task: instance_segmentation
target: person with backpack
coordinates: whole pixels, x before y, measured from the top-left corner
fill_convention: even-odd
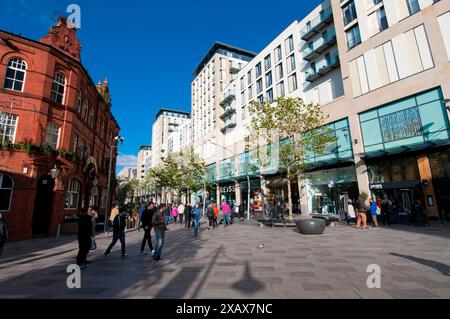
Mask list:
[[[0,257],[1,257],[4,250],[5,244],[8,237],[8,228],[6,223],[3,219],[2,217],[2,213],[0,211]]]
[[[378,211],[378,207],[376,202],[372,200],[370,200],[370,212],[372,220],[372,224],[374,228],[378,228],[378,223],[377,219]]]
[[[357,203],[357,208],[356,206],[358,216],[356,228],[361,228],[361,222],[362,224],[362,229],[367,229],[367,212],[369,211],[369,207],[366,205],[362,199],[359,199]]]
[[[207,208],[207,212],[208,222],[209,220],[208,230],[213,229],[215,228],[214,219],[214,211],[212,203],[210,203]]]
[[[153,255],[153,259],[157,261],[161,260],[161,254],[165,239],[165,232],[167,229],[165,218],[166,204],[161,204],[158,211],[157,209],[153,216],[152,222],[155,234],[155,247]]]
[[[126,252],[125,238],[126,222],[127,219],[126,215],[126,211],[121,211],[120,214],[115,217],[113,221],[113,238],[111,243],[107,249],[104,254],[106,258],[107,257],[108,257],[111,251],[111,250],[120,239],[121,247],[121,253],[122,257],[124,257],[128,256]]]
[[[80,269],[85,269],[87,265],[87,256],[91,248],[92,240],[92,216],[88,216],[88,207],[82,208],[79,216],[78,225],[78,235],[77,237],[79,246],[79,250],[77,255],[76,262]]]
[[[153,218],[153,216],[156,210],[155,206],[153,202],[150,202],[148,206],[144,210],[142,213],[141,220],[141,224],[144,231],[144,236],[141,245],[140,254],[144,255],[145,254],[146,255],[145,251],[145,247],[148,241],[148,243],[149,249],[152,254],[154,253],[154,249],[152,243],[151,234],[151,230],[153,226],[152,222]]]
[[[198,235],[200,228],[200,220],[203,214],[203,210],[201,204],[202,203],[197,203],[194,212],[194,234],[197,235]]]

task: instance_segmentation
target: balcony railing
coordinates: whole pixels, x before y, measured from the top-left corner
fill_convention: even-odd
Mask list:
[[[313,43],[312,47],[306,47],[303,51],[303,56],[304,60],[310,61],[315,58],[321,54],[330,47],[336,43],[336,34],[334,30],[333,31],[333,32],[328,33],[324,36],[318,40]]]
[[[324,27],[330,24],[333,20],[333,14],[331,6],[330,6],[313,19],[311,20],[309,24],[300,31],[302,40],[307,41],[310,39],[316,34]]]
[[[233,89],[224,93],[220,102],[220,105],[225,105],[232,101],[235,97],[235,93],[234,89]]]
[[[230,63],[230,73],[237,73],[241,70],[241,66],[240,63],[233,61],[231,62]]]
[[[334,69],[335,69],[340,65],[339,54],[335,54],[330,56],[330,58],[326,59],[326,63],[317,70],[310,68],[305,72],[305,80],[309,82],[312,82],[319,78],[323,76]]]
[[[232,128],[236,126],[236,121],[234,117],[230,119],[226,121],[225,121],[221,129],[222,132],[225,132],[228,128]]]
[[[225,118],[235,113],[236,111],[236,110],[234,106],[228,106],[224,108],[224,112],[220,115],[220,118],[224,119]]]

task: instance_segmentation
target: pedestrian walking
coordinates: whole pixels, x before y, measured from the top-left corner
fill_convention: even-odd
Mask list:
[[[365,204],[363,200],[360,199],[357,204],[357,212],[358,216],[356,228],[361,228],[361,222],[362,224],[362,229],[367,229],[367,212],[369,211],[369,207]]]
[[[107,249],[104,254],[106,257],[110,255],[111,250],[115,245],[118,241],[120,241],[121,247],[121,253],[122,257],[127,257],[125,239],[126,219],[127,219],[126,215],[126,211],[121,211],[120,214],[115,217],[113,221],[113,238],[111,243]]]
[[[138,210],[138,221],[137,225],[138,231],[140,231],[141,225],[142,216],[143,212],[147,209],[147,205],[144,204],[146,203],[141,203],[141,204]]]
[[[378,228],[378,223],[377,219],[378,211],[378,207],[376,202],[372,200],[370,200],[370,213],[372,220],[372,224],[374,228]]]
[[[356,215],[354,207],[351,200],[348,200],[347,215],[347,223],[350,224],[350,222],[356,222]]]
[[[150,202],[146,209],[145,208],[143,212],[141,218],[142,227],[144,231],[144,236],[141,245],[140,253],[142,254],[146,254],[145,251],[145,247],[147,243],[152,254],[154,253],[154,249],[152,244],[151,233],[153,217],[156,211],[156,208],[153,202]]]
[[[8,237],[8,228],[6,223],[3,219],[1,211],[0,214],[0,259],[4,250],[5,244]]]
[[[165,232],[167,228],[165,221],[165,214],[166,206],[165,204],[161,204],[159,208],[154,214],[152,220],[152,222],[155,234],[155,247],[153,255],[153,259],[157,261],[159,261],[161,258],[162,249],[164,244],[165,238]]]
[[[214,226],[217,227],[218,227],[218,220],[219,210],[217,206],[217,203],[214,202],[213,204],[214,220]]]
[[[171,211],[171,215],[174,221],[174,223],[175,225],[179,214],[177,205],[174,204],[172,207]]]
[[[391,201],[386,197],[385,197],[381,204],[381,216],[383,225],[386,225],[387,222],[388,226],[391,226],[391,217],[393,206]]]
[[[192,210],[192,206],[191,204],[187,204],[185,208],[185,213],[184,211],[185,219],[185,228],[190,228],[191,224]]]
[[[180,224],[183,224],[183,220],[184,216],[185,207],[181,201],[178,207],[179,221]]]
[[[231,209],[227,202],[224,201],[221,206],[221,209],[223,214],[224,228],[228,228],[230,225],[230,219]]]
[[[92,206],[89,208],[88,215],[91,216],[92,227],[91,238],[91,250],[95,250],[97,249],[97,245],[95,237],[96,228],[96,224],[98,217],[98,207],[96,206]]]
[[[194,212],[194,233],[196,236],[199,232],[200,228],[200,220],[203,214],[203,210],[201,204],[202,203],[197,203]]]
[[[85,206],[81,211],[79,216],[78,229],[78,239],[79,249],[76,260],[77,265],[82,269],[86,269],[87,260],[87,256],[91,248],[92,240],[92,216],[89,216],[88,213],[89,209]]]
[[[214,219],[214,211],[212,203],[210,203],[207,208],[207,212],[208,222],[209,220],[208,230],[213,229],[215,228]]]
[[[107,229],[106,236],[111,232],[113,231],[113,222],[116,216],[119,215],[119,205],[116,203],[114,203],[114,206],[111,212],[109,219],[109,227]]]

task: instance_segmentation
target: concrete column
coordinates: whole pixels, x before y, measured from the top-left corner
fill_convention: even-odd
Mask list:
[[[356,114],[349,117],[350,135],[353,151],[358,185],[360,195],[363,191],[368,194],[370,199],[371,193],[369,186],[369,179],[367,169],[365,162],[361,157],[362,154],[364,154],[364,148],[362,134],[360,128],[359,120],[359,116]]]
[[[241,194],[240,183],[237,179],[235,182],[235,194],[236,202],[237,204],[241,204]]]
[[[422,181],[427,183],[427,186],[423,186],[425,205],[427,211],[428,217],[439,217],[439,213],[437,208],[436,199],[434,188],[432,181],[432,174],[428,156],[426,155],[418,155],[417,160],[420,177]],[[434,205],[430,206],[428,200],[430,196]]]
[[[216,192],[217,202],[219,205],[219,207],[221,202],[220,185],[218,184],[216,184]]]
[[[304,176],[302,176],[298,178],[298,188],[300,200],[300,207],[302,215],[309,215],[308,202],[308,195],[306,185],[306,181]]]

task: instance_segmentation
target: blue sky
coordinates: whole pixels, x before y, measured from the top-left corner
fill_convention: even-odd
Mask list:
[[[46,34],[58,15],[64,14],[69,4],[75,3],[81,6],[81,28],[78,32],[78,36],[82,43],[82,61],[95,83],[107,76],[109,80],[112,94],[112,112],[118,121],[125,140],[120,150],[121,157],[118,164],[118,170],[122,165],[133,164],[140,144],[151,144],[151,127],[155,115],[159,108],[164,107],[190,111],[190,86],[193,71],[214,41],[225,42],[257,53],[294,20],[299,20],[322,1],[318,0],[232,0],[224,1],[202,0],[174,0],[156,1],[152,0],[102,1],[73,0],[69,1],[29,0],[0,0],[0,28],[37,40]]]

